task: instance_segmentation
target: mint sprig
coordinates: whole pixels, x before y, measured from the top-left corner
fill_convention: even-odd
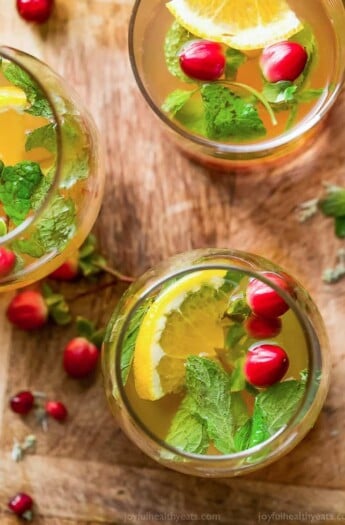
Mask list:
[[[47,283],[42,283],[42,294],[45,300],[46,305],[47,305],[50,317],[54,320],[57,325],[63,326],[68,324],[72,321],[72,317],[69,306],[65,299],[63,295],[54,291]]]
[[[51,123],[40,127],[30,132],[27,136],[25,146],[26,151],[30,151],[36,148],[42,147],[46,149],[51,153],[55,154],[57,150],[56,124]]]
[[[227,48],[225,54],[226,61],[225,74],[225,78],[228,80],[235,80],[237,75],[238,70],[247,60],[246,55],[240,51],[236,49],[231,48]]]

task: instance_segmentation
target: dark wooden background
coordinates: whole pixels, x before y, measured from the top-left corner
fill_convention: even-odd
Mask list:
[[[344,184],[345,136],[345,96],[340,97],[329,120],[327,129],[314,147],[287,166],[253,175],[223,175],[203,169],[183,158],[163,136],[156,121],[139,94],[130,70],[127,52],[127,26],[133,1],[127,0],[57,0],[54,18],[43,29],[28,25],[17,17],[13,1],[0,0],[1,42],[30,52],[44,59],[76,88],[96,119],[106,148],[107,183],[103,207],[96,228],[102,247],[115,267],[137,276],[149,266],[172,254],[193,248],[214,246],[238,248],[261,254],[283,265],[299,278],[312,293],[324,316],[330,337],[333,360],[332,386],[324,409],[315,428],[295,450],[276,464],[248,477],[229,480],[203,480],[168,471],[147,458],[127,440],[111,417],[105,402],[100,375],[93,381],[79,383],[67,378],[61,368],[62,347],[74,331],[49,327],[34,335],[20,333],[9,326],[3,315],[10,296],[3,295],[0,302],[0,525],[14,525],[18,521],[6,511],[7,500],[15,492],[26,489],[37,502],[35,525],[79,525],[114,524],[232,523],[236,525],[310,523],[339,523],[345,520],[345,420],[344,389],[345,355],[344,338],[345,282],[332,287],[322,284],[321,270],[332,263],[340,243],[334,239],[331,223],[319,216],[307,225],[298,224],[296,205],[321,193],[323,180]],[[69,421],[63,425],[52,422],[47,435],[41,432],[31,419],[22,421],[7,409],[9,394],[23,388],[42,390],[66,403],[70,411]],[[73,302],[73,309],[101,324],[105,323],[125,286],[120,284]],[[9,458],[13,438],[21,439],[30,432],[35,432],[38,440],[37,453],[16,464]],[[85,288],[84,284],[64,287],[69,298]]]

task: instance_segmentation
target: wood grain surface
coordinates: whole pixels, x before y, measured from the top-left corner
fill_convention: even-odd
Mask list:
[[[229,480],[203,480],[168,471],[143,455],[120,431],[107,410],[100,376],[85,382],[75,382],[64,375],[60,364],[63,344],[74,334],[73,329],[49,327],[32,336],[12,329],[5,319],[4,312],[10,296],[2,295],[0,302],[0,525],[15,525],[18,521],[5,510],[8,498],[17,491],[28,491],[36,499],[36,525],[156,524],[163,523],[252,525],[257,523],[284,524],[345,522],[345,398],[344,391],[345,353],[344,338],[345,282],[332,287],[322,284],[321,269],[333,263],[340,242],[335,240],[330,222],[320,217],[305,225],[299,224],[296,217],[296,205],[321,193],[323,181],[345,183],[345,95],[340,97],[318,142],[287,166],[250,175],[224,175],[204,169],[182,157],[166,139],[135,86],[127,54],[127,26],[133,1],[129,0],[57,0],[53,19],[43,29],[26,24],[17,16],[13,0],[0,0],[1,42],[30,52],[46,61],[76,88],[98,122],[106,151],[107,183],[103,206],[96,228],[103,250],[120,270],[136,275],[167,256],[189,249],[210,246],[239,248],[263,255],[286,267],[311,291],[325,319],[330,338],[333,361],[332,384],[326,404],[316,426],[294,451],[274,465],[247,477]],[[70,411],[69,421],[63,425],[52,422],[47,433],[40,432],[31,418],[21,420],[7,409],[9,395],[23,388],[45,391],[50,396],[66,402]],[[100,292],[72,302],[73,310],[101,324],[106,322],[125,285],[117,284]],[[32,431],[38,438],[37,451],[17,465],[10,459],[13,438],[21,439]],[[69,298],[85,288],[85,284],[63,287]]]

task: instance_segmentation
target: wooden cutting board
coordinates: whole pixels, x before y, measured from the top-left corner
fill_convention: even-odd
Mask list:
[[[127,26],[133,1],[127,0],[58,0],[54,17],[45,28],[38,28],[24,23],[15,12],[14,1],[0,0],[1,42],[30,52],[44,59],[74,86],[92,112],[100,128],[106,151],[107,183],[103,206],[96,228],[102,247],[113,265],[125,272],[138,275],[149,266],[177,252],[199,247],[218,246],[249,250],[265,256],[286,267],[312,292],[324,316],[330,337],[334,365],[329,396],[316,426],[302,444],[281,461],[253,475],[231,480],[202,480],[168,471],[144,456],[120,431],[107,409],[100,377],[91,382],[76,382],[66,377],[61,368],[61,353],[65,342],[74,335],[73,328],[61,329],[52,326],[32,335],[13,330],[5,319],[4,312],[10,296],[2,295],[0,302],[0,525],[14,525],[18,521],[5,510],[8,498],[19,490],[31,493],[37,504],[35,525],[151,524],[232,523],[236,525],[311,523],[340,523],[345,515],[345,397],[344,393],[345,351],[344,341],[345,281],[333,287],[321,283],[322,268],[334,263],[335,254],[341,243],[334,238],[331,222],[319,217],[307,225],[300,225],[296,216],[296,205],[321,193],[322,181],[345,183],[345,96],[340,97],[329,120],[327,129],[315,146],[288,166],[254,175],[223,175],[205,170],[182,157],[160,132],[158,124],[138,93],[130,70],[127,52]],[[69,421],[63,425],[52,422],[46,434],[40,431],[31,419],[22,421],[8,410],[9,395],[23,388],[45,391],[49,396],[66,402],[70,412]],[[72,302],[73,310],[101,324],[106,322],[125,286],[118,284]],[[13,438],[20,439],[34,431],[38,440],[37,452],[17,465],[10,459]],[[69,298],[76,295],[86,287],[82,284],[63,287]]]

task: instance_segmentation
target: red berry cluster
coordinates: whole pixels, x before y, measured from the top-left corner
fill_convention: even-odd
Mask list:
[[[289,306],[283,298],[277,291],[260,279],[252,278],[249,282],[246,293],[247,302],[253,313],[246,320],[244,325],[248,334],[255,339],[263,339],[276,337],[280,332],[282,327],[282,323],[280,317],[289,310]],[[287,372],[289,365],[289,359],[284,349],[276,344],[265,342],[260,342],[252,346],[249,350],[246,357],[244,369],[245,375],[248,382],[257,387],[267,387],[281,380]],[[292,287],[287,278],[285,278],[273,272],[264,272],[263,276],[279,288],[288,294],[293,295]]]
[[[10,398],[10,407],[12,411],[20,415],[24,416],[28,414],[33,408],[39,404],[34,395],[31,391],[20,391]],[[47,401],[44,405],[44,409],[46,414],[58,421],[63,421],[67,418],[68,414],[67,409],[63,403],[58,401]]]
[[[182,47],[179,56],[180,67],[187,76],[194,79],[204,81],[214,81],[221,78],[226,68],[226,60],[224,51],[222,46],[218,43],[206,40],[192,40]],[[306,65],[308,59],[308,55],[304,47],[297,42],[283,41],[266,47],[263,51],[260,60],[260,64],[263,75],[268,82],[289,81],[294,81],[303,71]]]

